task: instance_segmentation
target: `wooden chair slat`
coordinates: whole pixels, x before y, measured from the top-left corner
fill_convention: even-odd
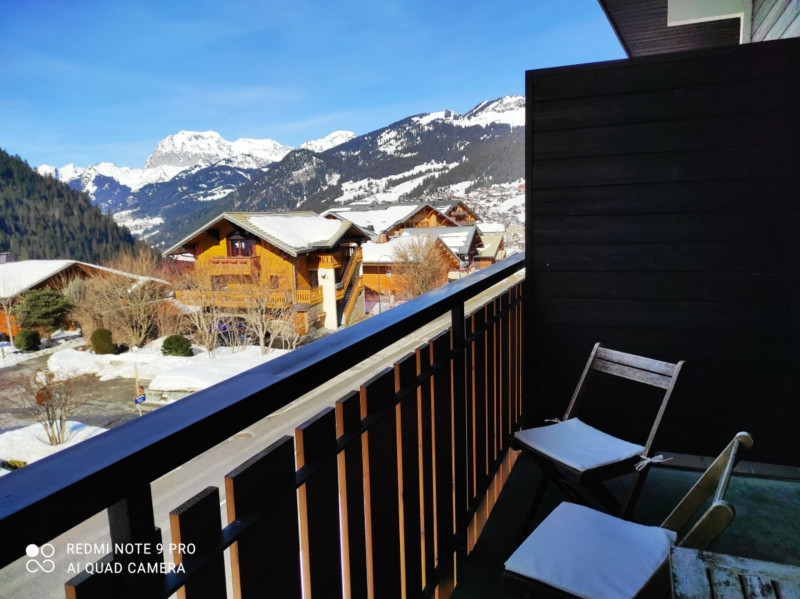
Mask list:
[[[668,376],[673,376],[677,364],[657,360],[650,358],[609,349],[604,347],[599,347],[597,354],[597,358],[610,362],[614,362],[619,364]]]
[[[672,383],[672,377],[660,374],[647,370],[643,370],[633,367],[619,364],[615,362],[611,362],[597,358],[592,365],[593,369],[613,375],[664,389],[669,389]]]

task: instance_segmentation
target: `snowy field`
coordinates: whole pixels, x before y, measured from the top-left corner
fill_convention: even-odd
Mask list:
[[[58,333],[52,336],[51,347],[28,353],[17,352],[13,347],[3,346],[0,355],[0,370],[38,356],[50,354],[46,367],[62,379],[93,373],[101,380],[140,378],[148,396],[147,404],[159,403],[158,396],[172,392],[190,393],[210,386],[284,354],[287,350],[273,349],[262,357],[257,346],[238,348],[221,347],[211,352],[193,346],[194,357],[165,356],[161,354],[162,338],[134,351],[116,355],[99,355],[71,347],[83,343],[79,333]],[[106,430],[85,425],[71,420],[68,425],[68,441],[57,447],[50,446],[42,426],[38,423],[0,435],[0,460],[21,460],[29,463]],[[0,468],[0,475],[7,474],[6,470]]]

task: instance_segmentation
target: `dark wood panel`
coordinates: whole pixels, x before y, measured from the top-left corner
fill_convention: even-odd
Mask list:
[[[787,273],[796,272],[800,257],[800,248],[796,242],[788,240],[784,242],[741,243],[643,244],[529,244],[531,273],[541,270],[556,271],[613,271],[626,272],[639,271],[662,272],[735,272]]]
[[[779,337],[759,334],[727,331],[702,331],[679,329],[659,329],[647,327],[631,328],[604,326],[602,322],[590,325],[572,325],[537,322],[533,326],[536,332],[534,344],[528,348],[531,354],[529,358],[534,361],[546,360],[570,362],[579,358],[585,361],[593,344],[599,341],[610,348],[673,362],[683,359],[688,362],[699,361],[728,361],[730,372],[735,373],[738,365],[747,362],[759,364],[761,368],[768,368],[772,364],[780,364],[784,367],[793,367],[800,355],[800,340],[789,329]]]
[[[229,522],[255,516],[265,509],[270,511],[242,535],[231,547],[231,561],[234,591],[240,597],[273,595],[290,598],[302,596],[299,560],[299,541],[294,446],[292,437],[283,437],[227,475],[225,479]]]
[[[401,468],[400,477],[401,552],[403,560],[404,587],[406,596],[418,596],[423,589],[422,578],[422,521],[420,496],[422,475],[420,449],[421,435],[419,424],[421,407],[417,395],[417,353],[406,356],[395,364],[395,390],[399,393],[409,393],[398,406],[397,415],[399,420],[398,429],[400,446],[399,451]]]
[[[532,315],[537,321],[552,324],[579,325],[592,325],[598,323],[611,327],[673,329],[700,331],[721,331],[758,334],[779,339],[788,328],[795,331],[800,324],[800,314],[795,305],[771,303],[768,310],[751,304],[706,302],[680,302],[586,299],[551,299],[537,298]]]
[[[422,504],[423,586],[427,586],[429,581],[433,580],[436,566],[436,494],[435,487],[436,483],[435,472],[436,465],[435,436],[435,424],[431,374],[430,370],[431,360],[431,348],[427,345],[417,349],[415,353],[417,374],[423,378],[424,382],[419,388],[420,419],[421,497]]]
[[[800,51],[800,39],[774,41],[769,44],[751,44],[729,48],[660,55],[633,59],[537,70],[527,72],[528,96],[539,102],[591,95],[624,94],[644,89],[663,89],[673,87],[688,87],[715,82],[744,82],[782,76],[798,81],[800,77],[797,70],[796,58]]]
[[[726,242],[758,242],[786,240],[794,240],[800,230],[800,209],[780,211],[701,213],[544,216],[536,217],[533,222],[536,242],[552,244],[564,241],[572,243],[665,243]]]
[[[439,571],[439,585],[444,596],[448,596],[455,583],[455,560],[454,498],[458,491],[466,487],[463,470],[454,468],[456,460],[461,467],[463,457],[456,459],[453,420],[455,407],[450,385],[451,369],[448,365],[451,339],[450,331],[440,334],[429,343],[431,364],[442,368],[434,375],[431,388],[433,413],[435,458],[434,465],[436,524],[436,560]],[[459,408],[463,410],[463,404]]]
[[[535,273],[532,283],[535,296],[541,299],[627,299],[696,302],[732,302],[762,304],[766,302],[773,302],[796,305],[800,300],[800,272],[787,273],[661,272],[553,272],[540,270]]]
[[[795,145],[764,145],[748,147],[746,152],[739,148],[722,148],[715,151],[700,150],[619,156],[604,156],[569,159],[535,161],[531,179],[527,183],[533,190],[564,185],[579,185],[588,186],[680,181],[705,181],[770,177],[785,179],[787,185],[797,184],[798,176],[796,168],[800,154],[800,149]]]
[[[468,330],[475,337],[470,344],[470,353],[468,358],[469,368],[471,411],[471,428],[469,432],[472,440],[472,452],[468,455],[471,459],[472,482],[473,486],[470,492],[475,496],[480,496],[485,491],[487,484],[486,475],[488,470],[487,445],[488,410],[486,381],[485,377],[486,369],[486,335],[483,329],[486,319],[485,310],[480,310],[471,316]]]
[[[295,429],[297,453],[296,458],[298,471],[304,468],[316,468],[316,470],[298,490],[298,501],[300,513],[302,551],[304,556],[304,587],[308,596],[337,598],[342,596],[338,477],[336,457],[337,450],[335,413],[333,407],[328,407]]]
[[[363,436],[364,484],[364,498],[366,518],[367,561],[373,596],[390,598],[401,596],[401,559],[400,555],[399,504],[396,421],[395,412],[395,383],[393,370],[388,369],[361,386],[361,417],[373,421]]]
[[[614,155],[705,149],[734,148],[745,148],[755,144],[793,144],[800,121],[800,109],[766,113],[762,111],[751,114],[720,115],[710,119],[706,114],[700,118],[674,119],[662,114],[654,115],[655,122],[641,122],[598,126],[592,123],[582,123],[574,129],[536,130],[532,136],[534,159],[539,160]],[[546,115],[539,115],[536,119],[546,119]],[[796,103],[800,107],[800,91]]]
[[[709,83],[694,87],[668,86],[653,90],[640,90],[621,96],[616,95],[600,96],[588,95],[567,100],[536,103],[534,113],[528,112],[529,133],[535,140],[539,132],[610,126],[696,119],[707,119],[713,122],[722,117],[742,117],[764,113],[762,119],[773,119],[772,113],[790,111],[796,111],[799,93],[796,88],[786,85],[787,79],[772,79],[759,81],[742,81],[734,83],[716,84]],[[540,151],[539,143],[535,141],[534,152]],[[796,116],[788,117],[796,122]]]
[[[584,187],[576,187],[574,181],[564,181],[561,187],[531,190],[529,204],[526,208],[531,222],[534,215],[630,214],[651,214],[689,212],[753,212],[793,209],[798,207],[796,185],[787,185],[787,180],[759,177],[750,179],[706,181],[677,181]]]
[[[362,444],[360,439],[361,425],[360,393],[354,391],[336,402],[335,407],[338,439],[353,438],[340,452],[338,458],[342,529],[343,574],[345,595],[351,599],[364,599],[368,598],[364,500]]]
[[[177,549],[173,551],[173,560],[175,564],[184,564],[184,568],[191,568],[183,562],[191,562],[193,554],[201,554],[211,549],[219,542],[222,525],[220,513],[219,490],[215,487],[208,487],[169,513],[172,542]],[[190,578],[184,587],[178,590],[178,599],[214,599],[227,594],[224,555],[220,552]],[[179,550],[182,546],[188,548],[192,546],[191,552]]]

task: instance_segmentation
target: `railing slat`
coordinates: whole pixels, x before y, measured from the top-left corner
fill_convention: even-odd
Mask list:
[[[220,497],[218,488],[209,486],[169,513],[172,542],[176,547],[173,551],[173,560],[176,565],[184,562],[188,555],[202,552],[214,545],[219,538],[222,525],[220,511]],[[184,587],[178,591],[178,599],[213,599],[227,596],[224,556],[220,553],[191,577]],[[180,551],[182,547],[192,546],[188,552]]]
[[[368,598],[367,579],[363,474],[362,448],[361,439],[346,446],[338,455],[342,532],[343,571],[344,594],[351,599],[364,599]],[[361,429],[360,402],[360,395],[355,391],[335,403],[337,434],[339,438],[359,433]]]
[[[410,354],[395,364],[395,386],[397,393],[410,390],[411,394],[402,401],[398,407],[399,469],[401,532],[401,555],[404,577],[404,597],[417,597],[422,589],[422,554],[421,493],[420,440],[419,422],[420,412],[420,396],[418,391],[416,354]]]
[[[336,459],[336,425],[334,408],[329,407],[295,429],[298,469],[321,462],[321,466],[298,490],[300,517],[301,544],[303,555],[306,598],[337,598],[342,596],[341,558],[338,495],[338,477]]]
[[[227,475],[225,480],[229,522],[256,514],[267,505],[274,504],[268,516],[243,533],[231,547],[231,561],[235,599],[255,597],[301,598],[301,580],[299,562],[299,540],[294,452],[292,437],[283,437]]]
[[[439,577],[438,581],[439,597],[448,598],[455,586],[454,555],[455,550],[454,527],[454,494],[456,477],[453,468],[454,457],[453,414],[454,400],[451,387],[452,368],[450,356],[451,332],[444,332],[430,342],[431,364],[438,364],[446,366],[434,374],[432,385],[432,400],[434,417],[434,443],[435,457],[434,462],[436,538],[435,542],[436,560]]]
[[[366,515],[367,564],[369,583],[374,597],[387,598],[401,597],[401,572],[396,423],[395,411],[394,374],[392,370],[386,370],[361,387],[361,411],[362,419],[370,417],[378,418],[362,437],[363,442],[364,478],[364,499]]]
[[[420,412],[419,416],[420,430],[420,450],[422,525],[423,533],[422,538],[423,588],[434,578],[433,574],[436,563],[435,558],[436,518],[435,509],[435,482],[434,472],[436,455],[434,445],[434,417],[432,398],[432,380],[429,373],[424,379],[419,389],[420,399]],[[431,367],[431,350],[428,344],[415,351],[417,374],[422,375],[429,372]]]
[[[483,493],[487,486],[488,458],[487,435],[488,413],[486,390],[486,335],[484,331],[484,327],[486,320],[485,309],[480,309],[471,316],[469,324],[473,339],[470,344],[471,374],[472,394],[472,423],[471,433],[473,441],[472,464],[473,479],[472,498]]]

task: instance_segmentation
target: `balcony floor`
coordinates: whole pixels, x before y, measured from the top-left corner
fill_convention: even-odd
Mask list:
[[[736,519],[709,549],[722,553],[800,566],[800,469],[758,464],[742,463],[732,478],[726,498],[736,508]],[[501,588],[502,565],[524,538],[524,521],[540,475],[537,465],[523,453],[517,461],[473,552],[468,558],[466,571],[460,575],[454,599],[481,599],[506,597]],[[705,458],[682,457],[675,460],[681,467],[652,467],[634,514],[634,521],[646,524],[659,524],[698,477],[701,472],[691,468],[693,462],[699,466]],[[563,498],[551,483],[535,519],[537,525]],[[781,476],[786,478],[776,479],[768,476]]]

